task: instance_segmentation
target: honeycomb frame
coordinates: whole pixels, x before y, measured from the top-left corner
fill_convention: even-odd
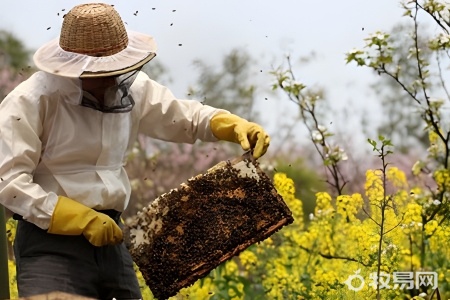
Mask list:
[[[195,176],[171,191],[160,196],[137,213],[136,217],[128,224],[129,238],[129,251],[153,294],[158,299],[166,299],[177,294],[183,288],[188,287],[225,261],[238,254],[253,244],[264,240],[283,227],[293,222],[292,213],[276,190],[270,179],[261,169],[249,152],[233,160],[220,162],[203,174]]]

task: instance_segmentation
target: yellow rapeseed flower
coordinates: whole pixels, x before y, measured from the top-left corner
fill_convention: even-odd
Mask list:
[[[16,266],[14,261],[12,260],[8,260],[9,281],[10,285],[10,298],[13,299],[19,299],[18,294],[16,276]]]
[[[407,225],[412,225],[416,223],[420,223],[422,220],[422,206],[416,203],[409,203],[408,205],[407,203],[405,214],[403,219],[403,223]]]
[[[355,194],[351,195],[341,195],[337,197],[336,201],[337,213],[341,215],[345,218],[347,218],[351,221],[355,220],[356,218],[355,216],[362,207],[363,203],[363,200],[360,194]]]
[[[10,218],[6,223],[6,229],[8,240],[9,242],[13,243],[16,235],[17,223],[17,221],[12,218]]]
[[[237,274],[238,270],[238,266],[237,264],[234,260],[230,260],[226,262],[225,265],[226,274],[229,275],[233,275]]]
[[[399,188],[407,188],[408,184],[407,179],[405,173],[396,167],[390,167],[387,171],[386,175],[388,180],[396,187]]]
[[[450,170],[448,169],[440,169],[434,172],[434,178],[438,187],[440,191],[450,191]]]
[[[244,251],[239,254],[239,258],[243,266],[248,270],[255,266],[257,263],[258,259],[256,255],[251,251],[249,250],[245,250],[247,251]]]
[[[365,187],[366,195],[368,198],[371,204],[378,204],[382,201],[384,200],[384,191],[383,182],[382,177],[383,179],[383,173],[379,170],[367,170],[366,174],[366,178]]]
[[[303,222],[304,224],[303,215],[303,206],[301,200],[295,197],[295,186],[293,180],[284,173],[276,173],[274,176],[274,185],[278,192],[282,197],[286,204],[292,212],[294,220],[295,220],[295,224],[301,228],[303,228]]]
[[[324,192],[319,192],[317,193],[316,194],[316,199],[315,216],[326,216],[334,212],[334,208],[332,207],[331,202],[332,198],[331,197],[328,193]]]
[[[440,227],[437,221],[435,220],[431,220],[431,221],[427,223],[424,227],[425,234],[430,235],[431,235]]]
[[[434,130],[430,130],[429,133],[429,137],[430,147],[428,148],[428,152],[431,157],[436,157],[444,155],[446,155],[446,146],[443,142],[441,138],[439,136]],[[441,129],[438,130],[442,133]]]

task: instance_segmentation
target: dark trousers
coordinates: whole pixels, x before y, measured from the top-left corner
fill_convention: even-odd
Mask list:
[[[58,291],[99,299],[140,299],[141,295],[139,285],[133,267],[132,259],[124,244],[112,246],[96,247],[92,245],[82,236],[67,236],[50,234],[31,223],[24,221],[18,221],[14,250],[17,267],[17,281],[19,296],[24,297]]]

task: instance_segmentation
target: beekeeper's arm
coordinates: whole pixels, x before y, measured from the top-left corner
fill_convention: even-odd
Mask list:
[[[260,125],[255,123],[249,122],[225,110],[217,109],[193,100],[177,100],[170,90],[163,86],[149,79],[147,75],[141,72],[137,78],[133,85],[133,93],[136,93],[136,97],[142,97],[146,99],[140,106],[136,107],[133,112],[139,114],[141,119],[139,128],[140,132],[154,138],[175,142],[189,143],[193,143],[198,139],[205,141],[211,141],[224,140],[240,144],[245,151],[254,148],[253,156],[257,158],[261,156],[265,153],[270,142],[270,138]]]
[[[40,104],[33,92],[29,82],[25,82],[20,85],[4,99],[0,105],[0,203],[12,211],[22,216],[27,221],[33,223],[43,229],[48,229],[49,233],[68,235],[78,235],[82,234],[93,244],[97,246],[116,243],[122,241],[122,232],[115,222],[107,216],[97,212],[75,201],[51,192],[44,191],[41,186],[33,182],[33,175],[40,158],[42,149],[41,136],[43,129],[42,122],[45,112],[44,104]]]

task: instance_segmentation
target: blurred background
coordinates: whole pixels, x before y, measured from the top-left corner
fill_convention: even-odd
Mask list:
[[[164,77],[158,79],[170,87],[177,97],[187,97],[189,86],[198,87],[197,83],[201,69],[195,62],[200,62],[215,72],[221,71],[225,57],[234,51],[242,55],[248,55],[246,81],[256,87],[254,110],[258,111],[273,135],[277,129],[277,119],[296,115],[291,105],[286,105],[269,91],[273,80],[269,72],[283,63],[285,55],[290,55],[296,64],[302,63],[297,79],[309,85],[318,84],[325,87],[333,109],[340,109],[350,105],[365,109],[371,101],[368,87],[374,76],[366,70],[356,70],[355,65],[345,65],[345,53],[353,48],[363,46],[363,40],[368,34],[377,30],[389,30],[401,17],[402,11],[399,2],[394,0],[370,0],[318,1],[291,0],[269,1],[245,0],[214,1],[200,0],[187,2],[179,0],[159,1],[132,0],[128,1],[103,1],[115,5],[129,29],[154,35],[159,47],[157,62],[165,67]],[[0,16],[0,29],[12,34],[23,43],[26,48],[32,52],[44,43],[58,36],[64,13],[75,5],[86,1],[67,0],[63,2],[48,0],[38,1],[26,0],[22,1],[5,1]]]
[[[314,193],[326,185],[320,177],[324,171],[322,159],[318,156],[300,116],[298,106],[282,93],[271,89],[277,78],[273,73],[291,65],[295,73],[295,79],[320,93],[324,101],[320,114],[321,120],[347,153],[348,161],[345,166],[356,189],[360,184],[360,171],[371,162],[370,149],[366,141],[368,136],[375,137],[387,117],[376,86],[382,80],[370,69],[358,69],[355,64],[346,64],[346,53],[355,48],[363,48],[366,36],[379,30],[387,31],[401,24],[403,12],[399,1],[390,0],[307,1],[297,0],[263,1],[250,0],[206,1],[144,1],[133,0],[129,1],[103,1],[115,6],[129,29],[144,32],[154,36],[158,44],[158,56],[143,69],[154,79],[169,87],[177,97],[191,99],[226,109],[263,125],[271,135],[272,143],[267,154],[260,161],[269,172],[274,169],[288,172],[298,185],[299,198],[305,200],[305,214],[313,211]],[[39,1],[6,1],[0,12],[0,60],[2,67],[0,90],[1,97],[34,71],[32,56],[35,50],[47,41],[58,37],[64,15],[72,6],[88,1]],[[224,144],[175,145],[141,138],[127,168],[133,183],[134,194],[130,214],[162,193],[222,160],[240,154],[240,147]]]

